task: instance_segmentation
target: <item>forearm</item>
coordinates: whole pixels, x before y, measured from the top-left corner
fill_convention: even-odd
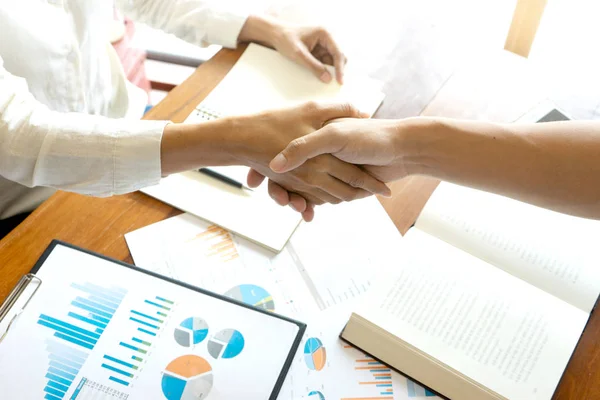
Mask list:
[[[175,35],[184,40],[196,45],[205,45],[206,43],[217,44],[230,48],[236,48],[239,34],[248,17],[247,13],[236,11],[238,10],[212,1],[202,0],[117,0],[116,4],[124,14],[136,21],[145,23],[153,27]]]
[[[188,170],[197,169],[202,166],[214,166],[241,165],[247,163],[242,156],[246,149],[244,144],[246,140],[244,139],[245,131],[240,128],[241,118],[225,118],[197,124],[170,124],[165,127],[161,144],[161,167],[163,176]]]
[[[416,119],[411,122],[414,126],[405,142],[410,151],[404,162],[409,173],[429,175],[444,180],[504,195],[550,209],[583,217],[600,218],[600,128],[600,124],[593,122],[560,122],[540,124],[494,124],[485,122],[435,119]]]
[[[274,42],[281,33],[283,28],[280,22],[274,18],[267,16],[250,15],[246,21],[240,32],[238,39],[239,42],[250,42],[259,43],[267,46],[272,47]]]

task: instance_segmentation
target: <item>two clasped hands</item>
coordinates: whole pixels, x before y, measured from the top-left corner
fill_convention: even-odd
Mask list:
[[[305,220],[310,221],[314,215],[314,206],[326,203],[338,203],[366,197],[374,194],[390,196],[391,192],[386,183],[398,175],[394,161],[393,148],[398,138],[391,124],[387,123],[389,129],[383,129],[387,121],[365,120],[367,116],[348,104],[333,104],[327,105],[311,103],[278,112],[295,115],[294,129],[282,130],[279,140],[284,145],[277,154],[272,153],[278,146],[273,147],[267,154],[274,157],[268,161],[268,167],[260,163],[250,163],[251,169],[248,178],[248,184],[252,187],[259,186],[267,176],[270,196],[281,206],[288,205],[302,214]]]
[[[600,218],[600,187],[597,183],[600,176],[600,137],[598,124],[592,121],[578,121],[537,124],[495,124],[490,122],[418,117],[396,120],[382,120],[370,119],[349,104],[308,104],[246,116],[229,117],[197,125],[170,124],[165,127],[161,145],[161,165],[163,175],[205,166],[230,165],[245,165],[251,168],[248,179],[249,186],[258,186],[267,178],[271,197],[282,206],[289,205],[309,221],[314,218],[314,205],[353,200],[375,194],[390,196],[386,183],[411,175],[424,175],[500,194],[554,210],[584,217]],[[328,83],[334,78],[342,84],[346,58],[325,29],[286,26],[270,19],[250,17],[239,35],[239,40],[263,43],[312,71],[316,78]],[[335,76],[331,76],[324,64],[335,66]]]
[[[308,221],[313,219],[315,205],[353,200],[375,194],[390,196],[390,189],[385,185],[386,175],[380,167],[389,164],[391,157],[385,154],[392,137],[386,137],[382,131],[373,137],[368,131],[366,138],[372,143],[373,149],[361,148],[360,155],[351,149],[365,144],[347,146],[339,141],[349,130],[364,129],[372,130],[386,125],[381,121],[371,121],[369,126],[362,124],[367,116],[349,104],[326,104],[309,103],[290,108],[268,111],[253,115],[229,117],[197,125],[172,124],[166,127],[163,136],[161,157],[163,175],[197,167],[198,160],[203,166],[220,165],[245,165],[251,167],[247,183],[255,188],[267,178],[271,197],[281,205],[289,205]],[[334,80],[343,83],[346,58],[328,32],[320,28],[290,27],[268,18],[250,16],[240,33],[239,40],[262,43],[274,48],[283,55],[312,71],[316,78],[328,83]],[[334,66],[335,77],[326,69],[325,64]],[[366,151],[374,156],[368,158]]]

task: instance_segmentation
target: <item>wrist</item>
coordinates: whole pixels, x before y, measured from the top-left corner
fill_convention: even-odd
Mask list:
[[[273,48],[283,29],[282,25],[274,18],[266,16],[250,15],[246,21],[240,32],[238,39],[241,42],[251,42],[263,44]]]
[[[163,176],[207,166],[245,165],[245,150],[248,146],[244,140],[244,131],[236,128],[237,124],[234,118],[224,118],[217,120],[196,124],[170,124],[165,127],[161,144],[161,167]]]
[[[394,152],[397,156],[395,162],[402,165],[408,175],[421,175],[436,176],[437,166],[436,149],[442,146],[443,138],[449,137],[449,127],[445,124],[444,119],[421,117],[411,117],[399,121],[396,127]]]

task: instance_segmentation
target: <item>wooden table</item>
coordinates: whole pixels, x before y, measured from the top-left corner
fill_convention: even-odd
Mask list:
[[[414,62],[406,65],[406,54],[401,47],[393,52],[380,72],[386,83],[384,87],[387,97],[376,117],[383,118],[403,117],[416,114],[413,110],[420,110],[420,114],[510,122],[517,119],[545,98],[542,88],[536,84],[535,74],[529,70],[525,60],[506,52],[479,55],[476,62],[465,61],[465,65],[450,76],[416,68]],[[132,262],[124,237],[125,233],[176,215],[179,211],[139,192],[106,199],[93,198],[59,191],[42,205],[20,226],[0,242],[0,302],[6,297],[22,275],[30,269],[52,239],[60,239],[123,261]],[[193,109],[222,79],[242,53],[243,47],[235,51],[223,50],[208,62],[200,66],[197,71],[148,114],[149,119],[170,119],[176,122],[182,121]],[[600,349],[595,338],[600,336],[600,316],[595,312],[555,394],[556,399],[600,399]],[[404,234],[413,223],[438,182],[431,178],[413,177],[392,184],[393,198],[380,200],[399,230]]]

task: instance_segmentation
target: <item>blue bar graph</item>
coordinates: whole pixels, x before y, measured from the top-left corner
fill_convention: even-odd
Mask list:
[[[156,325],[145,322],[137,318],[131,317],[130,316],[130,320],[131,320],[145,326],[155,329],[159,329],[160,328]]]
[[[47,385],[47,386],[55,388],[61,391],[66,392],[68,389],[68,387],[64,385],[57,383],[53,381],[49,381]]]
[[[100,366],[113,373],[108,377],[112,381],[127,386],[131,383],[128,378],[134,378],[134,374],[140,367],[134,362],[143,362],[141,355],[147,354],[153,343],[143,335],[141,339],[135,336],[129,336],[130,340],[119,342],[119,345],[130,350],[134,353],[118,358],[105,353],[103,357],[104,363]],[[137,331],[155,338],[163,327],[169,311],[172,310],[166,305],[173,306],[174,302],[163,297],[157,296],[145,299],[134,309],[130,309],[129,321]],[[95,311],[89,310],[91,318],[100,322],[102,318],[107,318],[101,312],[107,313],[114,312],[115,306],[110,304],[111,300],[99,295],[98,288],[92,287],[95,297],[86,301],[76,300],[84,306],[91,307]],[[112,297],[118,294],[113,293]],[[161,311],[156,311],[157,307]]]
[[[170,300],[164,298],[164,297],[157,296],[154,298],[160,301],[164,302],[168,304],[174,304],[174,302]]]
[[[78,373],[79,369],[71,367],[56,361],[52,361],[48,364],[53,367],[61,370],[71,374],[75,375]]]
[[[78,320],[98,327],[102,329],[106,327],[108,321],[106,322],[96,320],[91,318],[85,317],[75,313],[71,312],[70,312],[66,315],[73,318]]]
[[[89,312],[93,315],[104,317],[104,318],[109,319],[112,317],[112,314],[107,312],[102,311],[86,304],[77,301],[73,301],[70,303],[74,306]]]
[[[68,335],[66,335],[60,332],[55,332],[54,335],[56,337],[64,340],[74,344],[81,347],[91,350],[94,348],[93,344],[87,343],[87,342],[76,339]]]
[[[69,380],[50,373],[49,373],[45,375],[45,377],[52,381],[68,386],[70,386],[72,382],[72,380]]]
[[[138,328],[137,330],[143,333],[145,333],[152,336],[156,336],[156,333],[146,330],[142,328]]]
[[[59,390],[48,386],[47,385],[44,389],[44,392],[48,393],[62,399],[64,397],[65,393],[65,392]]]
[[[106,305],[108,307],[112,308],[116,310],[119,307],[120,303],[116,303],[112,301],[101,298],[102,297],[92,295],[92,296],[89,297],[89,300]]]
[[[119,383],[125,386],[128,386],[129,384],[129,383],[125,381],[115,377],[111,376],[110,378],[109,376],[109,380]]]
[[[44,320],[40,319],[38,322],[38,324],[51,328],[58,332],[80,340],[84,342],[89,343],[93,345],[97,343],[97,339],[76,332],[63,326],[58,325],[50,323]],[[45,315],[41,315],[40,318],[46,317]]]
[[[107,313],[110,315],[114,314],[116,310],[116,308],[108,307],[103,304],[98,303],[81,297],[78,297],[74,300],[76,301],[89,306],[95,309],[97,309]]]
[[[141,316],[153,321],[160,322],[162,323],[164,321],[158,318],[154,317],[153,317],[143,313],[133,310],[131,310],[131,313]]]
[[[100,322],[106,324],[111,320],[106,318],[105,318],[95,314],[91,313],[89,313],[88,316],[92,319]]]
[[[145,303],[161,308],[161,309],[170,310],[170,308],[165,306],[149,300],[145,300]]]
[[[52,332],[53,337],[46,339],[46,347],[48,354],[48,366],[46,376],[45,399],[54,400],[62,400],[85,363],[90,353],[100,339],[105,329],[127,293],[125,289],[104,287],[88,283],[81,284],[73,283],[70,287],[84,294],[74,295],[68,309],[64,313],[62,317],[40,314],[37,323]]]
[[[105,355],[104,354],[104,359],[106,359],[133,369],[138,369],[138,367],[133,364],[123,361],[111,356]]]
[[[132,378],[133,376],[134,375],[126,371],[124,371],[120,369],[107,364],[104,364],[104,363],[100,366],[111,371],[116,372],[127,377],[128,377]]]
[[[52,361],[50,362],[55,361],[63,365],[74,368],[78,370],[81,368],[82,365],[83,364],[74,360],[70,360],[50,353],[49,358]]]

